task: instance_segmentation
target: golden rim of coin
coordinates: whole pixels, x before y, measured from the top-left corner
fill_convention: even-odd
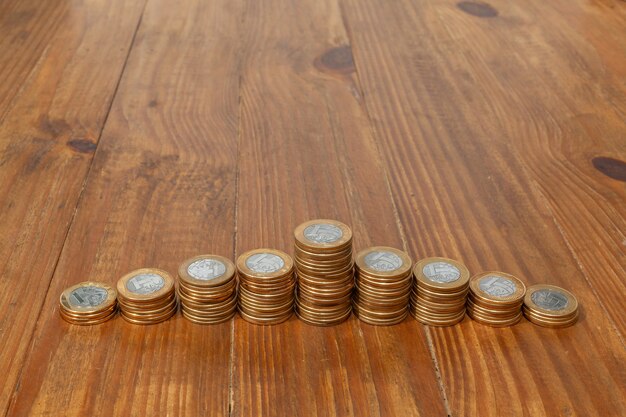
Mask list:
[[[356,266],[361,273],[373,279],[379,278],[381,279],[403,277],[411,272],[412,266],[412,261],[407,253],[396,248],[385,246],[372,246],[358,252],[355,258],[355,262]]]
[[[129,323],[137,325],[149,325],[161,323],[168,320],[175,315],[177,310],[173,309],[171,312],[165,315],[154,318],[137,319],[130,317],[126,316],[123,311],[120,312],[120,316]]]
[[[296,227],[294,231],[295,244],[307,251],[316,252],[321,252],[338,251],[352,244],[352,232],[349,226],[339,221],[328,219],[315,219],[303,223]]]
[[[273,325],[282,323],[286,321],[293,316],[294,310],[287,311],[284,315],[280,316],[265,318],[261,318],[250,315],[240,310],[239,309],[239,314],[243,320],[253,324],[260,325]]]
[[[66,288],[60,295],[60,305],[64,307],[67,311],[72,311],[78,313],[100,312],[109,308],[115,304],[117,299],[117,291],[108,284],[94,281],[85,281]],[[92,294],[96,289],[106,291],[106,296],[100,292],[100,294]]]
[[[169,303],[176,298],[176,291],[170,291],[170,292],[162,296],[157,299],[151,300],[147,300],[139,302],[132,300],[128,300],[123,297],[118,297],[118,305],[121,308],[133,309],[144,310],[148,310],[158,308],[164,305]]]
[[[112,313],[101,318],[93,319],[76,319],[72,317],[67,316],[62,313],[60,313],[61,318],[65,321],[70,324],[84,326],[98,325],[106,322],[110,320],[116,316],[115,312]]]
[[[440,320],[432,318],[411,312],[411,315],[419,322],[426,325],[433,327],[447,327],[455,325],[463,321],[465,317],[465,311],[463,314],[459,314],[456,318],[452,319]]]
[[[472,277],[470,281],[470,292],[476,299],[489,304],[498,305],[506,305],[518,303],[523,300],[526,292],[526,286],[520,279],[510,274],[497,271],[490,271],[478,274]]]
[[[304,323],[308,325],[316,326],[320,327],[324,327],[337,325],[349,319],[352,314],[352,309],[350,308],[341,316],[334,318],[328,319],[324,319],[312,317],[306,314],[301,312],[296,309],[296,314],[299,319]]]
[[[523,315],[521,311],[516,315],[510,318],[503,319],[488,317],[482,315],[477,313],[473,310],[467,307],[466,311],[468,316],[473,320],[482,324],[486,324],[495,327],[505,327],[513,325],[518,323],[521,319]]]
[[[358,307],[354,307],[354,314],[360,321],[370,325],[379,326],[389,326],[398,324],[404,321],[408,317],[409,313],[408,310],[402,314],[392,318],[381,319],[373,317],[363,313]]]
[[[229,314],[231,315],[227,315],[223,317],[211,318],[197,318],[193,315],[189,315],[183,311],[181,313],[184,318],[191,322],[195,324],[204,325],[210,325],[223,323],[231,320],[236,314],[236,310]]]
[[[560,287],[547,284],[538,284],[528,287],[524,300],[524,305],[533,311],[539,312],[543,315],[550,317],[558,317],[569,316],[578,310],[578,301],[572,293]]]
[[[467,267],[462,263],[452,259],[440,257],[429,257],[418,261],[413,268],[413,273],[417,284],[432,292],[439,293],[456,292],[460,289],[467,286],[470,278],[470,273]]]
[[[179,266],[178,273],[179,279],[197,287],[215,287],[227,283],[235,277],[235,266],[233,262],[227,258],[218,255],[208,254],[193,257],[186,260]]]
[[[536,325],[544,327],[553,328],[563,328],[568,327],[574,324],[578,321],[579,317],[578,312],[570,318],[566,320],[558,321],[551,321],[543,319],[538,318],[530,314],[526,311],[524,311],[524,315],[528,321]]]
[[[115,313],[117,309],[117,305],[115,304],[106,309],[95,312],[84,313],[84,312],[77,313],[77,312],[65,309],[61,304],[60,308],[60,314],[67,316],[69,318],[81,320],[85,320],[98,319]]]
[[[254,280],[261,282],[271,282],[273,279],[280,280],[285,277],[293,274],[294,264],[292,257],[282,251],[268,248],[260,248],[245,252],[237,258],[236,265],[237,271],[243,279]]]
[[[117,289],[119,297],[131,302],[151,302],[167,296],[174,291],[175,285],[174,280],[170,274],[163,270],[155,268],[141,268],[128,273],[118,280],[117,285]],[[136,289],[130,289],[131,284]],[[143,278],[143,282],[139,281],[139,278]]]

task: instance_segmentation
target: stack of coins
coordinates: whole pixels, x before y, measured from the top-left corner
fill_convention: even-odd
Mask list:
[[[569,292],[559,287],[544,284],[530,286],[527,291],[522,309],[525,316],[530,322],[541,326],[555,328],[561,328],[569,326],[575,323],[578,318],[578,302],[575,296]]]
[[[178,292],[182,314],[187,319],[198,324],[217,324],[228,320],[236,313],[237,305],[237,283],[234,264],[229,260],[223,257],[215,255],[202,255],[187,260],[180,265],[178,272],[179,279]]]
[[[340,222],[333,220],[320,219],[306,222],[298,226],[295,230],[295,258],[298,280],[298,285],[296,301],[296,312],[300,319],[309,324],[316,325],[331,325],[339,323],[347,319],[351,313],[351,295],[354,285],[354,265],[352,255],[352,232],[348,226]]]
[[[408,307],[412,284],[412,276],[411,272],[412,264],[410,257],[405,252],[389,247],[379,246],[365,249],[357,254],[355,261],[356,268],[355,281],[355,290],[353,296],[353,308],[357,317],[368,324],[377,325],[392,325],[403,321],[409,313]]]
[[[512,275],[501,272],[484,272],[473,277],[470,281],[470,292],[467,304],[467,311],[469,316],[477,322],[495,327],[503,327],[513,325],[520,321],[522,314],[521,308],[526,291],[524,283]]]
[[[118,297],[118,302],[121,314],[124,319],[134,324],[154,324],[167,320],[175,314],[177,306],[174,280],[167,272],[152,268],[142,268],[129,273],[121,278],[117,283]]]
[[[87,281],[70,287],[63,291],[60,297],[60,314],[63,319],[70,323],[80,325],[93,325],[102,323],[112,318],[116,314],[117,296],[117,292],[113,288],[106,284]]]
[[[237,259],[237,271],[239,279],[238,306],[240,314],[244,320],[256,324],[270,325],[284,322],[292,316],[293,312],[295,284],[295,278],[292,258],[284,252],[270,249],[257,249],[245,253]]]
[[[431,257],[422,260],[416,263],[413,272],[415,278],[413,290],[411,296],[411,311],[413,316],[422,323],[431,326],[450,326],[460,322],[465,316],[467,295],[469,288],[470,272],[463,264],[447,258]]]

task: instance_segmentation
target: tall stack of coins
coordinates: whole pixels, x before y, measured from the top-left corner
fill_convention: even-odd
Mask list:
[[[174,281],[168,273],[162,270],[151,268],[143,268],[131,272],[121,278],[117,283],[118,297],[118,302],[121,314],[124,319],[134,324],[153,324],[165,321],[174,315],[177,309],[176,295]]]
[[[469,316],[474,320],[484,324],[496,327],[503,327],[513,325],[520,321],[522,314],[521,308],[526,291],[524,283],[512,275],[501,272],[486,272],[474,276],[470,281],[470,292],[467,304],[467,311]]]
[[[242,254],[237,260],[237,271],[239,279],[238,306],[242,318],[251,323],[267,325],[276,324],[283,322],[290,318],[293,313],[295,282],[293,262],[292,258],[284,252],[270,249],[257,249]]]
[[[412,276],[411,272],[412,264],[410,257],[406,253],[391,247],[378,246],[368,248],[358,253],[355,260],[356,269],[355,278],[355,289],[353,297],[353,308],[357,317],[368,324],[377,325],[391,325],[396,324],[404,320],[408,314],[408,307],[412,284]]]
[[[575,323],[578,318],[578,302],[575,296],[569,292],[559,287],[545,284],[540,284],[529,287],[524,298],[524,303],[522,309],[525,316],[530,322],[541,326],[555,328],[561,328],[569,326]]]
[[[179,279],[178,294],[183,316],[194,323],[201,324],[211,324],[220,323],[228,320],[236,313],[237,305],[237,283],[234,264],[229,260],[223,257],[215,255],[201,255],[187,260],[180,265],[178,272]]]
[[[70,323],[80,325],[93,325],[102,323],[112,318],[116,314],[117,296],[117,292],[107,284],[87,281],[70,287],[64,290],[60,297],[60,314],[63,319]]]
[[[335,220],[318,219],[306,222],[298,226],[295,230],[295,258],[298,280],[298,285],[296,301],[296,312],[300,319],[309,324],[316,325],[331,325],[339,323],[347,319],[351,313],[351,295],[354,285],[354,265],[352,255],[352,232],[348,226]]]
[[[446,258],[432,257],[421,260],[416,263],[413,272],[415,278],[413,290],[411,296],[411,311],[413,316],[422,323],[432,326],[450,326],[462,321],[465,315],[467,294],[469,289],[469,271],[462,263]]]

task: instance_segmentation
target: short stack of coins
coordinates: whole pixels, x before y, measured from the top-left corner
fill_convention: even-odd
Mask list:
[[[177,310],[177,304],[174,279],[165,271],[153,268],[143,268],[131,272],[122,277],[117,283],[118,299],[121,316],[130,323],[145,325],[163,322],[173,316]]]
[[[378,246],[368,248],[358,253],[355,259],[355,288],[353,296],[353,309],[356,315],[361,321],[374,325],[393,325],[399,323],[405,319],[409,312],[408,307],[412,284],[412,262],[409,256],[404,252],[390,247]]]
[[[544,284],[534,285],[529,287],[525,295],[522,309],[525,316],[529,321],[537,325],[554,328],[560,328],[567,327],[575,323],[578,318],[578,302],[575,296],[565,289],[556,286]]]
[[[432,326],[449,326],[459,323],[465,316],[467,295],[469,290],[469,283],[470,273],[466,266],[452,259],[432,257],[418,261],[413,269],[414,279],[414,285],[411,297],[411,313],[419,322]]]
[[[182,315],[189,320],[198,324],[214,324],[226,321],[233,317],[237,309],[237,283],[234,264],[229,260],[223,257],[215,255],[201,255],[187,260],[180,265],[178,272],[178,297],[180,302]]]
[[[116,314],[117,298],[117,291],[105,283],[87,281],[70,287],[63,291],[60,297],[60,314],[63,319],[70,323],[80,325],[93,325],[102,323],[111,319]]]
[[[265,325],[277,324],[285,321],[291,317],[293,313],[295,285],[294,267],[292,258],[284,252],[270,249],[257,249],[242,254],[237,260],[237,272],[239,281],[238,302],[238,308],[242,318],[250,323]]]
[[[467,303],[467,311],[469,316],[477,322],[495,327],[504,327],[513,325],[519,322],[522,316],[521,308],[526,291],[526,287],[522,281],[512,275],[501,272],[486,272],[474,276],[470,281],[470,291]]]
[[[301,320],[311,325],[328,326],[340,323],[350,316],[352,309],[351,296],[354,286],[354,265],[352,253],[352,232],[348,226],[335,220],[319,219],[306,222],[298,226],[294,231],[295,239],[295,258],[298,280],[296,303],[296,313]]]

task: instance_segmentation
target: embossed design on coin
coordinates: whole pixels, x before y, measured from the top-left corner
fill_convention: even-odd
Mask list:
[[[303,233],[305,237],[309,240],[313,242],[320,243],[332,243],[338,240],[343,236],[343,232],[339,227],[329,224],[321,223],[323,224],[313,224],[305,228]]]
[[[86,286],[77,288],[71,292],[69,297],[69,301],[73,306],[88,307],[95,307],[101,304],[106,300],[108,296],[108,292],[104,289],[99,287],[93,286]]]
[[[126,284],[126,288],[131,292],[139,294],[150,294],[155,292],[164,287],[165,281],[160,275],[153,273],[146,273],[133,276]]]
[[[213,259],[200,259],[190,264],[187,269],[188,274],[194,278],[201,280],[211,280],[219,277],[223,275],[226,271],[226,266],[221,261]]]
[[[396,270],[402,266],[403,262],[401,258],[397,255],[391,252],[385,251],[372,251],[365,256],[364,260],[366,265],[371,268],[378,271],[387,272]]]
[[[285,266],[284,260],[280,257],[276,255],[269,253],[259,253],[251,256],[246,259],[246,266],[251,270],[258,273],[271,273],[275,272],[279,270]]]
[[[534,292],[531,296],[532,301],[538,306],[544,309],[554,311],[562,310],[566,308],[568,304],[568,300],[566,296],[559,292],[547,289],[542,289]]]
[[[461,274],[460,270],[455,266],[447,262],[433,262],[427,264],[423,267],[422,271],[425,277],[434,282],[441,283],[448,283],[456,281],[460,278]]]
[[[494,275],[490,275],[482,279],[479,284],[479,288],[484,292],[492,296],[497,297],[506,297],[510,296],[514,294],[516,290],[516,284],[512,280],[499,276]]]

